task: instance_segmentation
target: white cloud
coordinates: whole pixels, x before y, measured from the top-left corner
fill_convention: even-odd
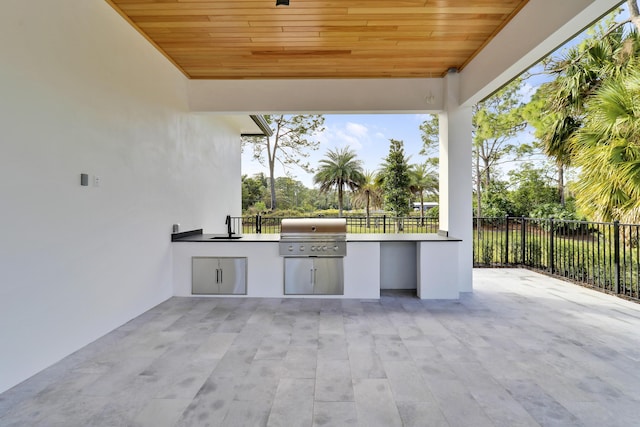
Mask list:
[[[351,134],[357,137],[367,137],[369,131],[367,127],[363,125],[356,123],[348,122],[346,125],[346,131]]]
[[[336,137],[336,145],[350,148],[357,151],[363,148],[363,146],[360,139],[343,131],[338,131]]]
[[[332,138],[331,134],[331,130],[326,128],[323,131],[318,133],[314,135],[312,139],[317,141],[320,143],[320,147],[330,145],[330,142]]]
[[[358,123],[348,122],[343,125],[327,126],[324,131],[315,137],[320,141],[322,146],[327,148],[342,147],[348,147],[356,151],[362,150],[365,144],[371,141],[371,137],[368,127]]]

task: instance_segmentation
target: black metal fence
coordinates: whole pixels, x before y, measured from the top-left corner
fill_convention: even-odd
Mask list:
[[[474,238],[473,247],[474,267],[524,266],[608,292],[634,299],[640,299],[639,289],[640,277],[640,225],[578,221],[516,217],[474,219]]]
[[[474,218],[473,261],[475,267],[493,267],[522,266],[635,300],[640,300],[640,225],[548,219],[517,217],[498,218]],[[406,217],[399,218],[383,215],[367,217],[361,216],[347,216],[347,232],[352,233],[437,233],[439,228],[438,220],[433,218]],[[280,233],[282,217],[256,216],[232,217],[232,230],[247,233]]]
[[[373,215],[368,218],[365,216],[349,216],[345,218],[347,222],[347,233],[437,233],[439,225],[438,218],[404,217],[400,218],[384,215]],[[255,215],[256,216],[232,217],[232,230],[241,230],[246,233],[280,234],[282,217],[275,217]]]

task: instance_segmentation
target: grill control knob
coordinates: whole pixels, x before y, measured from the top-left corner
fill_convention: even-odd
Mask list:
[[[333,247],[334,252],[335,251],[338,251],[339,249],[339,248],[337,245]]]
[[[300,251],[304,251],[305,249],[304,245],[301,245],[299,248]]]
[[[322,251],[326,251],[327,249],[326,245],[325,247],[324,245],[322,248]]]
[[[292,252],[293,250],[293,246],[291,245],[288,246],[288,251]]]

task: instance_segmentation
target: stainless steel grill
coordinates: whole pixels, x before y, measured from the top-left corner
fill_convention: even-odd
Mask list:
[[[289,295],[344,295],[344,279],[343,258],[346,254],[346,219],[322,219],[283,219],[281,225],[281,235],[279,245],[279,254],[284,257],[284,294]]]
[[[346,256],[346,219],[340,218],[336,219],[318,218],[320,219],[305,218],[303,219],[283,219],[281,226],[281,233],[279,245],[279,252],[281,256],[288,257],[342,257]]]

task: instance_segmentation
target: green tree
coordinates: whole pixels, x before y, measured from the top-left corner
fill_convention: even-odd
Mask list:
[[[420,211],[421,224],[424,225],[424,202],[425,192],[429,195],[437,195],[439,188],[438,176],[430,165],[426,163],[423,164],[415,164],[410,166],[410,189],[412,193],[418,196],[421,208]]]
[[[599,221],[609,221],[617,219],[626,222],[637,223],[640,219],[640,112],[637,108],[640,104],[640,69],[632,67],[628,75],[621,74],[606,81],[589,102],[586,111],[584,127],[579,130],[574,141],[576,157],[575,162],[580,168],[580,178],[576,185],[576,201],[582,212]]]
[[[365,171],[363,175],[364,179],[354,196],[354,204],[357,206],[365,206],[366,223],[366,227],[370,229],[370,207],[380,207],[383,199],[380,186],[377,180],[377,174],[370,171]]]
[[[261,173],[249,178],[247,175],[242,175],[241,179],[242,183],[242,209],[245,210],[257,203],[260,202],[267,189],[267,181],[265,175]]]
[[[514,215],[515,209],[512,201],[511,200],[507,182],[495,178],[486,189],[482,193],[483,217],[490,218],[502,218],[506,215]]]
[[[528,120],[536,129],[536,136],[540,142],[544,153],[555,161],[558,175],[558,192],[561,204],[565,206],[564,175],[566,167],[571,166],[575,154],[573,140],[580,129],[588,113],[586,108],[590,99],[604,82],[623,73],[633,64],[640,53],[640,45],[637,31],[639,23],[637,0],[627,0],[629,16],[624,20],[616,19],[621,9],[614,12],[601,23],[597,24],[589,30],[590,36],[560,57],[548,60],[545,65],[546,72],[554,76],[554,80],[541,86],[535,96],[528,115]],[[624,26],[629,23],[635,24],[635,30],[629,31]]]
[[[474,147],[477,208],[477,217],[482,216],[482,191],[490,186],[496,168],[508,155],[516,153],[517,146],[512,142],[514,137],[527,126],[523,116],[523,105],[520,94],[522,82],[522,78],[517,78],[490,97],[478,104],[474,109],[473,123],[474,129],[473,141]]]
[[[410,209],[411,191],[410,192],[411,179],[409,169],[408,159],[405,157],[403,141],[391,139],[389,152],[382,166],[381,175],[385,209],[393,212],[398,219],[396,225],[396,232],[400,231],[401,227],[401,223],[400,218],[409,213]]]
[[[535,130],[534,135],[537,139],[537,147],[548,157],[553,161],[556,169],[557,189],[557,198],[561,205],[565,206],[565,170],[571,166],[572,154],[570,141],[576,131],[581,125],[580,119],[567,113],[567,109],[560,112],[548,110],[547,103],[551,95],[552,86],[548,84],[542,84],[526,107],[524,115],[527,121]]]
[[[344,191],[345,187],[353,191],[360,187],[365,179],[362,167],[362,162],[356,158],[356,153],[346,148],[340,149],[328,150],[324,158],[319,161],[319,166],[314,178],[314,183],[319,184],[321,192],[325,192],[335,187],[338,193],[338,202],[339,216],[342,217],[343,213],[343,205]]]
[[[510,179],[513,189],[509,192],[508,197],[510,201],[511,209],[507,214],[518,216],[531,216],[532,212],[542,205],[549,205],[558,204],[556,188],[551,183],[544,168],[536,167],[532,162],[524,162],[519,168],[509,172]]]
[[[305,204],[305,200],[307,196],[308,189],[301,182],[289,177],[279,177],[275,179],[276,196],[279,201],[279,205],[278,209],[298,209],[301,205]]]
[[[421,137],[423,145],[419,154],[427,157],[429,163],[433,163],[437,164],[437,160],[439,156],[439,116],[436,114],[428,114],[426,119],[421,123],[419,128],[421,133]]]
[[[277,161],[286,170],[294,165],[308,172],[313,172],[313,169],[306,160],[309,155],[308,151],[318,149],[319,141],[310,138],[324,130],[324,117],[320,115],[295,115],[291,116],[279,115],[268,115],[264,117],[273,130],[273,137],[261,137],[249,136],[241,138],[243,147],[251,146],[253,151],[253,157],[264,165],[266,160],[269,171],[269,176],[271,201],[270,206],[272,210],[276,208],[275,167]]]

